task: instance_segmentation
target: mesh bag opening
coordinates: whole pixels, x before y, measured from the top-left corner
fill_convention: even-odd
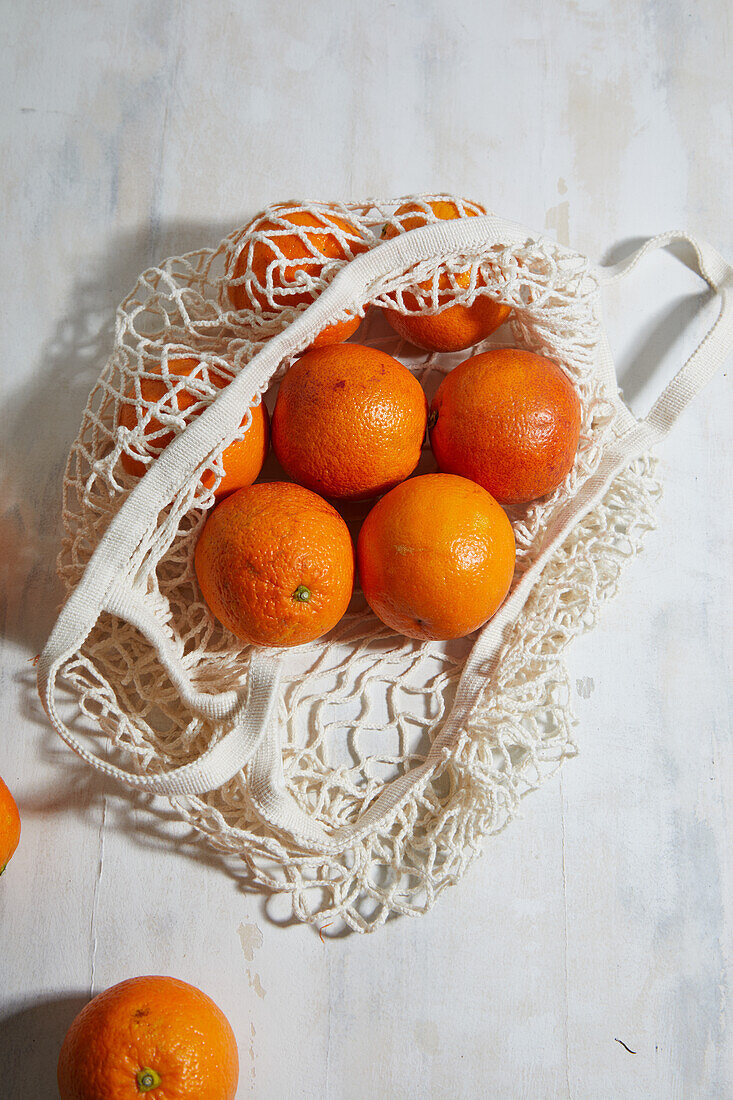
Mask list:
[[[171,442],[185,439],[273,339],[288,338],[229,431],[170,488],[163,506],[151,509],[117,582],[134,592],[156,624],[158,643],[120,615],[102,613],[74,651],[59,661],[59,674],[86,715],[141,776],[155,776],[195,762],[230,731],[233,717],[197,712],[169,669],[174,666],[195,694],[247,693],[254,654],[209,615],[193,570],[193,549],[224,473],[221,453],[246,431],[259,401],[272,407],[280,379],[293,361],[328,325],[362,322],[355,341],[388,351],[415,373],[430,397],[446,372],[478,349],[511,345],[552,358],[570,376],[582,403],[581,439],[573,469],[552,495],[509,511],[518,546],[512,593],[529,592],[484,660],[478,634],[452,642],[418,642],[396,635],[372,614],[357,587],[347,614],[328,636],[284,654],[276,715],[280,782],[292,803],[328,836],[349,835],[341,846],[308,844],[267,818],[254,786],[252,760],[217,789],[170,797],[176,812],[265,889],[289,894],[294,915],[303,921],[340,920],[357,931],[371,931],[391,915],[424,913],[481,852],[484,838],[506,827],[524,798],[576,751],[563,651],[574,636],[595,624],[601,606],[617,589],[621,570],[653,526],[659,487],[653,459],[639,446],[602,481],[608,457],[636,424],[619,398],[601,322],[599,271],[574,251],[495,218],[482,241],[458,241],[434,211],[439,203],[451,203],[464,223],[486,224],[484,208],[452,196],[429,195],[366,203],[276,203],[214,248],[169,259],[144,273],[118,310],[114,349],[90,396],[64,478],[64,536],[58,569],[70,593],[78,588],[115,517]],[[433,314],[483,296],[512,308],[509,323],[476,349],[448,354],[422,352],[398,337],[381,312]],[[362,258],[389,254],[392,262],[318,315],[314,306],[343,271],[367,270]],[[416,257],[417,217],[434,231],[432,251]],[[341,510],[354,532],[370,507],[369,502]],[[402,781],[399,798],[383,812],[375,812]],[[418,473],[435,467],[426,448]],[[584,493],[590,504],[567,520]],[[283,476],[266,465],[265,479]]]

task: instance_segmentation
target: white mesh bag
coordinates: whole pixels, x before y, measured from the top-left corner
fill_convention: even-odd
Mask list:
[[[485,837],[505,827],[523,798],[575,751],[563,650],[574,636],[594,623],[600,606],[616,589],[621,567],[651,527],[658,486],[649,452],[724,359],[733,341],[733,270],[711,247],[676,232],[652,239],[623,265],[602,270],[566,247],[454,198],[466,217],[439,222],[422,195],[427,225],[404,231],[394,213],[404,202],[280,204],[215,248],[172,258],[144,273],[118,310],[113,352],[92,392],[64,477],[64,540],[59,569],[70,594],[38,664],[38,687],[47,714],[64,741],[91,765],[140,791],[159,794],[250,882],[290,896],[294,916],[307,922],[340,919],[357,932],[371,931],[392,914],[424,913],[481,851]],[[445,372],[473,351],[444,356],[415,351],[387,328],[377,307],[416,308],[436,313],[446,306],[445,275],[453,302],[470,303],[481,293],[512,307],[511,323],[486,344],[519,346],[555,359],[570,376],[583,403],[581,438],[574,469],[552,496],[510,513],[517,542],[517,568],[509,598],[486,627],[460,642],[418,642],[396,635],[375,618],[357,590],[345,618],[325,638],[287,651],[244,646],[213,619],[201,598],[193,568],[193,549],[223,473],[221,454],[247,427],[251,404],[273,398],[280,376],[324,327],[370,309],[357,341],[381,347],[412,368],[430,395]],[[644,419],[636,421],[620,398],[601,314],[601,287],[633,266],[645,252],[678,240],[691,242],[702,277],[721,295],[720,318]],[[276,247],[264,278],[248,264],[249,250],[265,224],[270,238],[295,232],[314,261],[292,285],[292,306],[278,291],[288,259]],[[322,254],[309,224],[326,218],[339,242],[340,256]],[[246,284],[260,308],[233,310],[228,288]],[[170,360],[194,357],[201,366],[184,378],[166,370]],[[147,374],[156,379],[162,396],[151,403],[139,386]],[[170,443],[152,462],[146,428]],[[142,478],[125,471],[123,452],[149,468]],[[344,513],[354,528],[368,507],[352,506]],[[389,240],[379,236],[388,221],[400,231]],[[124,405],[135,408],[134,422],[119,420]],[[305,228],[292,228],[294,210]]]

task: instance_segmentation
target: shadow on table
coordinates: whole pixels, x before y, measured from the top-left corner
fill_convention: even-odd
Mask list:
[[[44,1100],[58,1096],[56,1071],[59,1052],[66,1033],[74,1018],[90,999],[87,991],[78,994],[52,998],[21,1006],[0,1020],[0,1088],[2,1096],[14,1100]]]
[[[616,364],[619,385],[627,404],[632,405],[655,375],[661,375],[660,367],[678,340],[695,318],[714,299],[714,292],[708,287],[697,293],[678,296],[666,304],[662,311],[648,318],[645,324],[640,341],[629,360],[620,357]],[[604,258],[604,265],[620,263],[645,243],[646,238],[631,238],[614,245]],[[666,249],[687,267],[697,273],[696,258],[693,248],[684,242],[675,242]],[[660,393],[665,381],[660,376],[656,390]],[[674,374],[683,364],[683,359],[674,365]],[[638,415],[646,415],[647,409],[638,410]]]
[[[64,594],[54,572],[60,544],[62,480],[69,449],[77,433],[88,396],[112,348],[116,307],[132,288],[141,272],[167,256],[214,246],[234,227],[233,223],[174,221],[158,226],[154,232],[146,226],[113,237],[107,252],[91,262],[75,281],[68,306],[32,370],[25,366],[28,381],[9,395],[4,402],[2,426],[6,460],[0,483],[0,559],[4,563],[0,579],[0,606],[6,636],[27,647],[32,655],[44,646]]]
[[[146,852],[165,854],[168,859],[185,859],[227,875],[240,893],[258,898],[263,919],[282,927],[301,923],[293,918],[289,902],[254,880],[248,864],[234,855],[218,852],[209,844],[204,836],[182,819],[165,798],[125,788],[116,781],[91,768],[64,745],[49,725],[35,690],[35,677],[30,669],[19,674],[25,689],[22,694],[21,714],[28,721],[42,725],[47,733],[40,750],[43,761],[54,766],[53,784],[47,789],[37,789],[32,796],[18,799],[21,817],[70,813],[99,827],[100,809],[104,804],[105,827],[126,836],[137,847]]]

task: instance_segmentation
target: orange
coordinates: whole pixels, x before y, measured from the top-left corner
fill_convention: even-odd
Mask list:
[[[510,308],[483,295],[476,298],[472,305],[454,304],[437,314],[429,315],[414,313],[404,315],[395,310],[385,310],[391,325],[402,337],[418,347],[432,351],[449,352],[466,349],[485,339],[503,323],[511,312]],[[386,224],[382,237],[389,239],[403,232],[429,224],[429,216],[420,202],[410,202],[398,208],[394,216],[400,218],[400,230],[393,224]],[[438,220],[451,220],[464,216],[471,217],[487,213],[478,203],[464,203],[463,212],[453,200],[432,200],[427,203]],[[445,273],[440,276],[438,284],[438,303],[449,302],[453,296],[450,277]],[[402,295],[405,306],[411,310],[419,310],[422,304],[416,295],[407,292]],[[457,285],[464,289],[470,287],[470,272],[458,272],[454,277]],[[422,289],[430,293],[431,281],[419,284]],[[478,285],[486,285],[479,276]]]
[[[524,350],[504,348],[472,356],[446,375],[432,401],[429,424],[431,444],[440,469],[476,481],[503,503],[526,503],[553,491],[564,479],[573,465],[579,441],[581,414],[580,399],[566,374],[552,361]]]
[[[423,390],[414,375],[398,361],[382,351],[355,344],[342,344],[307,352],[291,367],[280,387],[272,422],[273,446],[278,459],[291,478],[326,497],[355,501],[381,494],[411,474],[419,460],[426,427],[427,405]]]
[[[157,1100],[235,1100],[239,1071],[236,1040],[226,1016],[208,996],[189,984],[170,977],[148,976],[128,979],[98,995],[84,1007],[72,1023],[62,1045],[58,1065],[58,1083],[61,1100],[136,1100],[148,1093]]]
[[[346,611],[353,590],[354,552],[349,531],[340,515],[322,498],[300,486],[282,482],[256,484],[234,494],[212,509],[195,549],[195,569],[204,599],[217,619],[243,641],[266,646],[293,646],[318,638],[336,625]]]
[[[375,614],[396,632],[424,640],[450,639],[465,636],[478,628],[496,612],[509,590],[514,570],[515,542],[512,527],[504,511],[489,493],[470,480],[446,474],[428,474],[405,481],[380,500],[368,514],[360,532],[357,547],[358,568],[364,595]]]
[[[264,403],[252,406],[252,422],[244,437],[232,443],[224,452],[222,459],[225,474],[214,495],[219,498],[253,483],[262,468],[269,445],[269,418]],[[171,378],[171,384],[148,377],[140,378],[140,397],[150,405],[159,405],[159,410],[170,414],[186,410],[200,402],[187,388],[172,389],[177,383],[177,379],[202,378],[206,369],[211,383],[218,388],[223,388],[230,380],[210,365],[206,368],[199,360],[192,358],[168,360],[168,373]],[[144,408],[138,409],[132,403],[121,405],[119,423],[130,430],[135,429],[139,418],[143,425],[147,452],[155,458],[170,444],[175,433],[166,429],[159,419]],[[143,476],[148,466],[124,450],[121,454],[122,464],[126,471],[135,476]],[[208,470],[201,480],[207,488],[214,483],[214,474]],[[159,364],[149,369],[148,374],[161,375],[163,367]],[[197,416],[203,409],[203,405],[192,414]]]
[[[251,237],[239,253],[229,278],[235,280],[249,276],[245,281],[228,287],[229,298],[235,309],[279,310],[285,307],[296,307],[310,304],[317,297],[310,289],[297,289],[302,275],[318,278],[330,261],[345,261],[368,249],[369,244],[356,224],[330,211],[289,210],[288,204],[276,204],[271,210],[275,217],[264,214],[254,220],[245,230],[245,237]],[[310,346],[320,347],[342,342],[355,333],[362,319],[357,315],[323,328]],[[292,233],[288,231],[289,224],[295,228]]]
[[[16,849],[20,838],[21,826],[19,811],[14,799],[4,781],[0,777],[0,876]]]

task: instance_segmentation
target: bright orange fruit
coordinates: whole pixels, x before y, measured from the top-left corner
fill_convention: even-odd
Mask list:
[[[4,781],[0,777],[0,876],[16,849],[20,838],[21,826],[20,816],[16,802]]]
[[[234,494],[212,509],[195,549],[195,569],[205,601],[216,618],[243,641],[266,646],[293,646],[318,638],[336,625],[346,611],[353,590],[354,552],[349,531],[340,515],[325,500],[299,485],[281,482],[255,484]]]
[[[261,403],[252,407],[252,422],[243,438],[232,443],[224,452],[222,459],[225,474],[215,493],[216,498],[224,497],[235,490],[253,484],[263,466],[269,445],[269,418],[265,405]],[[140,381],[140,394],[143,401],[153,405],[162,402],[160,408],[181,411],[191,408],[199,399],[183,387],[172,394],[171,389],[176,383],[176,379],[190,378],[203,370],[201,362],[194,358],[170,359],[168,363],[169,384],[155,378],[143,377]],[[144,422],[144,432],[147,452],[156,458],[174,438],[174,433],[166,429],[154,415]],[[146,415],[146,410],[131,403],[121,405],[119,423],[130,430]],[[124,450],[121,454],[122,464],[126,471],[135,476],[143,476],[148,466]],[[218,389],[226,386],[230,380],[208,365],[208,378]],[[214,482],[214,474],[207,470],[201,480],[207,488]],[[160,364],[149,369],[149,374],[162,374],[162,368]]]
[[[252,237],[240,252],[229,275],[230,280],[247,279],[228,287],[228,294],[234,308],[271,310],[308,305],[315,299],[315,294],[308,290],[299,289],[299,280],[304,274],[317,279],[328,261],[347,260],[368,249],[370,245],[356,224],[335,213],[324,210],[313,213],[303,210],[288,210],[287,204],[277,204],[272,209],[280,219],[293,226],[293,233],[267,215],[257,218],[245,229],[245,237]],[[361,321],[359,315],[335,323],[323,329],[314,340],[312,347],[326,346],[344,341],[356,331]]]
[[[98,995],[76,1016],[63,1042],[58,1063],[58,1083],[61,1100],[132,1100],[148,1093],[157,1100],[235,1100],[239,1070],[236,1040],[226,1016],[208,996],[189,984],[170,977],[150,976],[128,979]]]
[[[307,352],[289,370],[281,384],[272,420],[273,447],[279,460],[291,478],[318,493],[340,500],[357,500],[379,495],[410,475],[418,463],[425,432],[427,405],[421,385],[406,367],[382,351],[355,344],[342,344]]]
[[[512,527],[504,511],[489,493],[473,482],[448,474],[423,475],[401,483],[378,502],[365,519],[357,544],[358,569],[364,595],[375,614],[392,629],[409,637],[427,640],[458,638],[475,631],[497,611],[509,589],[514,571],[515,543]]]
[[[526,503],[552,492],[565,478],[573,466],[580,434],[581,408],[577,392],[563,370],[552,361],[521,349],[503,348],[470,357],[445,376],[432,401],[429,423],[431,446],[441,470],[475,480],[502,503]]]
[[[482,294],[469,306],[457,304],[448,307],[438,314],[428,315],[416,313],[402,314],[395,310],[384,310],[391,325],[402,337],[418,347],[431,351],[448,352],[466,349],[485,339],[505,321],[511,312],[510,307],[498,303]],[[429,223],[429,217],[420,202],[410,202],[398,208],[395,215],[401,219],[400,230],[393,224],[387,224],[383,233],[385,239]],[[483,207],[475,203],[464,204],[463,212],[453,200],[431,200],[428,205],[437,219],[451,220],[464,216],[471,217],[486,213]],[[450,301],[453,293],[448,275],[443,273],[439,279],[439,303]],[[420,310],[420,300],[413,293],[407,292],[402,295],[405,306],[411,310]],[[470,273],[464,272],[455,276],[455,283],[464,289],[470,286]],[[431,285],[430,281],[420,284],[423,290],[430,291]],[[478,285],[486,285],[480,278]]]

